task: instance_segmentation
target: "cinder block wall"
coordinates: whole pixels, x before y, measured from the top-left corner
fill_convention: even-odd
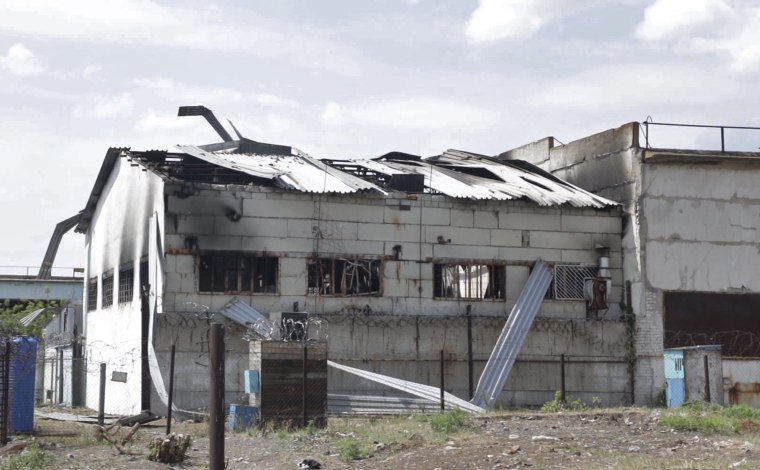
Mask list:
[[[622,297],[621,217],[618,208],[604,210],[546,207],[523,201],[481,201],[455,200],[443,196],[394,194],[389,197],[370,194],[337,196],[293,193],[271,188],[256,188],[199,186],[193,195],[179,198],[171,185],[167,187],[166,246],[167,260],[167,286],[163,301],[164,311],[187,312],[187,302],[196,302],[217,310],[235,295],[198,293],[198,253],[222,250],[279,257],[278,295],[237,295],[262,312],[291,310],[296,301],[301,309],[323,317],[329,324],[329,358],[405,379],[434,384],[439,383],[439,355],[442,348],[446,356],[446,387],[461,397],[468,397],[466,330],[461,326],[468,307],[477,320],[473,329],[475,382],[537,256],[551,263],[597,263],[596,245],[609,246],[613,287],[609,295],[610,309],[601,320],[587,322],[584,302],[545,300],[539,314],[545,329],[532,329],[501,403],[507,405],[541,404],[559,387],[559,353],[578,358],[576,363],[568,366],[568,388],[583,397],[600,396],[606,404],[624,403],[627,392],[619,301]],[[307,296],[307,260],[313,256],[382,259],[382,295],[375,297]],[[458,301],[433,299],[433,262],[506,263],[507,300],[503,301],[471,300]],[[363,388],[354,379],[330,372],[330,392],[350,393]],[[399,323],[396,319],[438,318],[439,322],[421,328],[416,321]],[[242,216],[236,223],[225,216],[231,209]],[[394,259],[394,247],[401,245],[400,259]],[[363,326],[356,323],[359,318],[373,319]]]

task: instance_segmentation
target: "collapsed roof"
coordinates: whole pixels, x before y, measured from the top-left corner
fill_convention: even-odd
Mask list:
[[[373,192],[384,194],[394,191],[439,194],[454,198],[478,200],[530,200],[542,206],[555,206],[567,204],[577,207],[602,208],[618,204],[591,193],[560,179],[536,166],[522,160],[507,160],[459,150],[448,150],[440,155],[427,158],[400,152],[392,152],[373,159],[316,159],[293,147],[258,142],[239,136],[235,141],[225,132],[218,131],[225,142],[201,146],[177,145],[179,152],[159,151],[138,151],[110,148],[76,230],[86,232],[98,200],[117,158],[124,157],[171,182],[190,182],[229,185],[271,186],[293,191],[313,193],[340,193]],[[206,108],[193,106],[216,128],[221,126]]]

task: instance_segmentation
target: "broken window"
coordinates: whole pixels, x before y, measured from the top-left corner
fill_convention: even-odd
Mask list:
[[[98,287],[98,277],[93,277],[88,280],[87,295],[87,311],[93,311],[97,309]]]
[[[506,266],[473,264],[434,264],[434,297],[446,299],[464,299],[475,300],[479,299],[494,300],[503,300],[507,297],[505,293],[506,283]]]
[[[119,272],[119,278],[118,301],[120,303],[127,303],[132,301],[133,297],[134,275],[134,270],[130,265],[129,267],[123,266]]]
[[[114,283],[113,274],[112,272],[108,274],[103,274],[102,281],[102,304],[101,308],[105,308],[113,305],[113,291]]]
[[[278,267],[278,257],[252,256],[237,253],[221,253],[223,254],[205,255],[200,256],[199,277],[199,292],[237,292],[260,293],[277,293]]]
[[[380,295],[380,261],[376,260],[336,258],[321,258],[309,260],[308,269],[308,295],[336,295],[341,296]]]

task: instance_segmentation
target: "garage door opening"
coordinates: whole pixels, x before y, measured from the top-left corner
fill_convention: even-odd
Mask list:
[[[760,294],[734,294],[679,292],[665,292],[664,297],[664,348],[671,348],[700,345],[721,344],[723,357],[760,357]]]

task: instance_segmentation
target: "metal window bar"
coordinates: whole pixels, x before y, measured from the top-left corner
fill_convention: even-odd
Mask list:
[[[97,276],[89,279],[88,285],[87,296],[87,311],[92,311],[96,310],[97,306],[98,290],[98,281]]]
[[[103,276],[102,283],[102,290],[103,288],[102,297],[102,307],[104,308],[113,305],[113,275],[109,276]]]
[[[597,277],[598,273],[598,266],[570,265],[558,265],[554,265],[554,300],[584,300],[584,285],[586,281]]]
[[[118,303],[126,303],[131,302],[133,298],[134,284],[134,268],[124,270],[120,271],[119,276]]]

